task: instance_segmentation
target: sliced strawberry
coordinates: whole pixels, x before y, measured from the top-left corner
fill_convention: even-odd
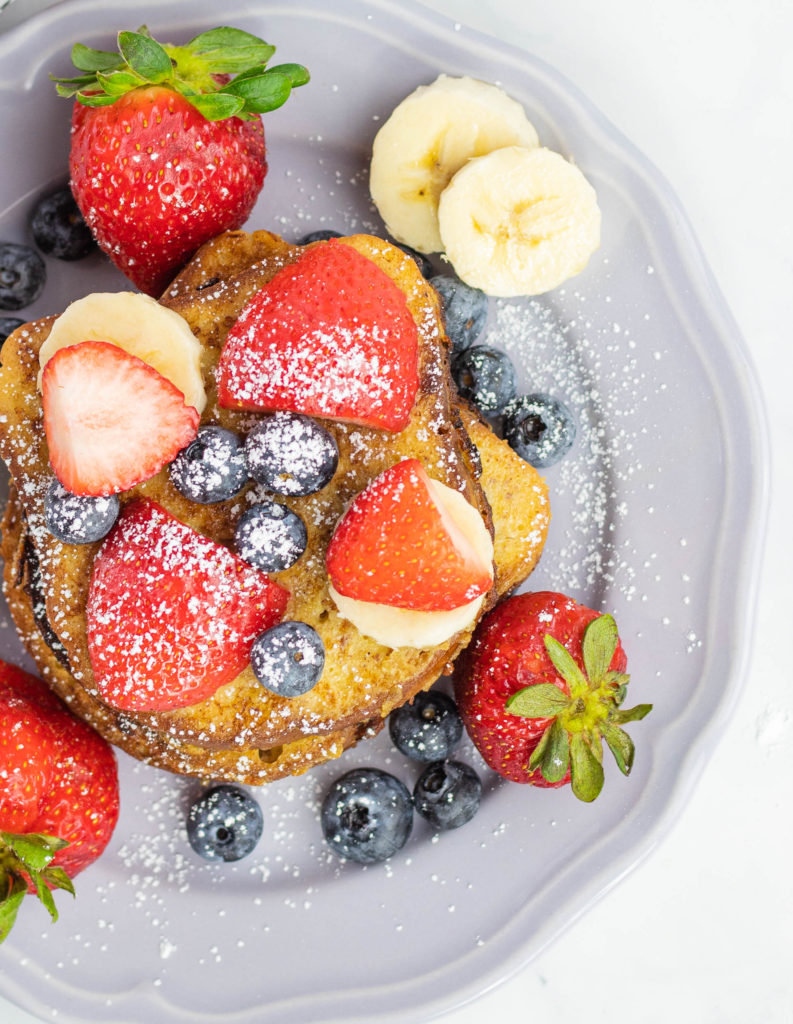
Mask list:
[[[281,619],[289,596],[287,591],[220,545],[192,530],[149,499],[137,499],[127,505],[96,556],[86,609],[88,646],[96,685],[102,699],[116,708],[135,711],[161,711],[191,705],[208,697],[240,673],[249,660],[251,646],[258,635]]]
[[[331,583],[340,594],[354,599],[413,610],[438,611],[458,608],[487,592],[493,584],[492,567],[464,534],[433,492],[430,479],[421,463],[415,459],[407,459],[380,474],[356,498],[336,528],[326,553],[326,566]]]
[[[296,263],[283,268],[250,301],[229,333],[216,371],[220,406],[268,411],[290,411],[398,431],[406,426],[418,389],[418,330],[401,291],[386,273],[351,246],[334,240],[308,248]]]
[[[101,341],[88,341],[61,349],[46,363],[42,378],[42,405],[51,465],[62,486],[78,495],[107,495],[127,489],[155,474],[196,436],[199,420],[198,410],[184,404],[184,394],[154,368],[115,345]]]

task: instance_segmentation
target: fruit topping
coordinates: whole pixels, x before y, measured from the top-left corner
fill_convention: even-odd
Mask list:
[[[251,651],[251,663],[254,674],[261,685],[281,697],[290,698],[302,695],[314,687],[322,674],[325,658],[324,646],[317,632],[305,622],[287,620],[279,623],[262,633],[256,640]]]
[[[321,824],[324,837],[332,850],[340,856],[364,864],[382,861],[393,855],[405,845],[413,827],[413,807],[410,793],[401,781],[391,774],[375,768],[362,768],[349,771],[334,782],[325,795],[321,811]]]
[[[53,480],[46,492],[44,504],[45,522],[48,529],[58,540],[68,544],[81,544],[90,543],[103,539],[113,526],[119,514],[120,504],[117,495],[101,496],[83,496],[73,494],[64,488],[57,480]]]
[[[46,269],[43,259],[30,247],[15,243],[0,243],[0,310],[18,310],[31,304],[40,296],[46,281]]]
[[[288,599],[288,592],[221,546],[185,525],[149,499],[135,499],[124,507],[117,523],[100,548],[94,564],[86,610],[88,647],[96,686],[102,700],[116,708],[134,711],[162,711],[194,704],[212,695],[218,688],[235,678],[249,662],[251,646],[258,635],[281,619]]]
[[[264,572],[280,572],[292,566],[305,552],[308,540],[305,524],[298,514],[282,504],[267,501],[258,503],[247,509],[238,520],[235,530],[235,548],[240,558]]]
[[[188,841],[194,852],[206,860],[232,862],[242,859],[251,853],[261,837],[263,830],[263,816],[260,806],[251,795],[239,787],[228,785],[217,785],[203,792],[189,807],[186,824]]]
[[[412,700],[393,711],[389,717],[389,732],[393,743],[401,753],[416,761],[426,763],[448,757],[462,737],[463,725],[454,700],[438,690],[420,691]]]
[[[600,212],[595,191],[577,167],[549,149],[510,146],[469,161],[454,177],[439,199],[438,220],[445,253],[461,280],[494,296],[505,297],[540,294],[548,291],[582,270],[600,243]]]
[[[472,345],[482,332],[488,314],[488,299],[484,293],[448,275],[439,274],[428,279],[440,296],[445,322],[445,327],[455,353],[459,353]]]
[[[242,440],[234,432],[216,425],[200,427],[194,440],[179,452],[169,467],[171,480],[177,490],[190,500],[202,504],[213,504],[235,497],[243,488],[249,479]]]
[[[306,416],[293,413],[277,413],[258,423],[249,433],[245,442],[245,457],[250,475],[256,482],[281,495],[300,496],[316,493],[330,482],[338,466],[339,452],[335,438],[323,427]]]
[[[58,916],[50,890],[59,887],[75,894],[71,879],[100,856],[110,839],[118,817],[119,795],[116,762],[110,746],[88,725],[74,717],[41,680],[13,666],[0,661],[0,778],[4,779],[0,794],[0,943],[6,938],[14,922],[25,893],[36,893],[55,921]]]
[[[199,34],[183,46],[161,45],[145,30],[118,33],[118,53],[93,50],[79,44],[72,49],[72,60],[79,73],[75,78],[56,79],[60,95],[77,98],[73,111],[70,162],[71,184],[75,199],[100,247],[143,292],[158,296],[199,245],[224,231],[239,228],[249,216],[263,184],[267,168],[261,113],[282,106],[293,88],[308,82],[308,71],[297,63],[265,68],[275,47],[248,33],[224,26]]]
[[[154,475],[195,437],[200,415],[195,408],[185,405],[183,393],[153,367],[115,345],[100,341],[87,341],[58,350],[43,369],[42,398],[44,425],[52,468],[61,484],[73,494],[101,496],[123,491]]]
[[[576,422],[570,409],[558,398],[542,393],[517,396],[502,410],[504,438],[521,458],[537,468],[549,467],[563,458],[573,445],[576,434]]]
[[[360,601],[414,610],[433,611],[457,609],[484,595],[493,584],[492,556],[486,558],[456,517],[456,506],[460,503],[472,509],[462,496],[429,477],[418,459],[406,459],[380,474],[355,499],[337,526],[327,550],[326,565],[333,588],[341,595]]]
[[[422,773],[414,786],[413,797],[415,810],[434,827],[441,830],[457,829],[471,820],[479,809],[482,792],[481,780],[475,770],[465,763],[449,759],[441,759],[429,764]]]
[[[515,374],[514,367],[509,357],[503,352],[485,345],[475,345],[459,353],[452,361],[451,372],[459,393],[463,398],[475,404],[480,411],[486,415],[491,416],[498,414],[513,397],[515,393]]]
[[[403,292],[381,268],[348,244],[333,240],[304,249],[298,261],[281,269],[246,305],[227,337],[216,371],[220,406],[268,411],[284,410],[398,431],[406,426],[418,390],[418,333]]]
[[[151,366],[183,393],[185,403],[201,413],[207,404],[201,369],[202,346],[183,317],[147,296],[131,292],[93,293],[75,301],[56,319],[39,352],[39,363],[42,371],[48,361],[59,349],[92,340],[112,343]]]
[[[65,186],[41,198],[36,204],[31,214],[30,227],[35,243],[42,252],[55,258],[67,261],[79,260],[95,250],[96,245],[90,230],[86,224],[69,187]]]
[[[603,740],[611,750],[622,773],[630,773],[635,747],[622,725],[643,718],[653,707],[644,703],[626,711],[621,708],[629,678],[625,673],[627,662],[613,617],[598,613],[559,593],[538,592],[516,595],[499,604],[478,626],[473,641],[455,665],[454,684],[459,709],[468,733],[490,767],[512,781],[554,788],[571,782],[574,795],[587,802],[595,799],[603,786]]]
[[[392,236],[424,253],[443,251],[444,246],[438,226],[438,204],[440,196],[455,173],[471,159],[505,146],[538,146],[538,136],[521,106],[496,86],[468,77],[455,78],[442,75],[430,85],[419,87],[397,106],[378,132],[374,140],[370,173],[371,195]]]

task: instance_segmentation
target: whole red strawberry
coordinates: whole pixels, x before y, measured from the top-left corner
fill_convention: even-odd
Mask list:
[[[564,595],[547,591],[513,596],[500,604],[482,620],[468,649],[458,661],[454,673],[455,694],[466,729],[487,763],[509,780],[541,786],[559,786],[571,783],[574,794],[583,801],[595,800],[603,785],[603,740],[608,745],[624,775],[631,771],[635,746],[621,726],[644,717],[653,706],[644,704],[626,711],[621,708],[629,678],[625,673],[627,662],[612,616],[600,614]]]
[[[254,35],[231,28],[219,28],[199,34],[184,46],[160,45],[143,26],[139,31],[118,33],[119,53],[94,50],[79,44],[72,49],[72,60],[80,75],[70,79],[56,79],[60,95],[77,98],[73,112],[70,166],[72,194],[99,245],[141,290],[158,296],[199,246],[222,231],[239,228],[249,216],[262,187],[267,168],[261,114],[283,104],[294,87],[308,82],[308,72],[301,65],[287,64],[265,69],[275,48]]]
[[[55,921],[58,917],[50,889],[61,888],[75,894],[71,879],[100,856],[110,839],[118,817],[119,799],[116,760],[110,747],[93,729],[70,713],[41,680],[13,666],[0,661],[0,802],[0,943],[8,935],[26,892],[37,893]]]

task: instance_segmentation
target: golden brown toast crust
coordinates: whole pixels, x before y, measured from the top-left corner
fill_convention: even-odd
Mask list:
[[[470,409],[457,409],[448,369],[447,346],[436,294],[419,273],[412,259],[379,239],[359,235],[345,241],[378,263],[401,287],[420,332],[420,390],[409,425],[398,435],[358,426],[326,422],[340,447],[339,471],[323,492],[304,498],[278,498],[301,514],[310,533],[308,551],[294,567],[274,576],[293,594],[285,615],[309,622],[321,635],[326,648],[325,672],[315,689],[291,701],[272,695],[256,682],[249,667],[207,701],[175,712],[131,715],[106,708],[95,695],[86,641],[84,610],[96,545],[60,545],[43,526],[43,494],[51,479],[36,381],[39,348],[49,333],[52,318],[19,329],[4,345],[0,384],[0,453],[9,465],[18,493],[2,546],[16,542],[16,559],[26,543],[36,554],[46,622],[61,643],[71,671],[70,677],[42,636],[30,607],[34,603],[6,564],[5,585],[13,616],[33,656],[63,696],[68,693],[76,710],[133,755],[179,772],[218,775],[210,763],[242,781],[264,781],[297,772],[355,742],[360,732],[430,685],[470,639],[470,629],[432,651],[392,650],[364,637],[338,614],[327,590],[323,553],[336,522],[350,500],[379,472],[405,457],[420,457],[432,476],[463,492],[491,526],[490,507],[478,482],[476,450],[483,455],[483,483],[503,522],[495,531],[497,581],[490,603],[526,576],[540,555],[549,518],[544,483]],[[280,267],[298,258],[300,251],[268,232],[233,232],[208,243],[177,279],[161,301],[183,315],[202,344],[208,401],[203,420],[246,432],[257,415],[217,409],[213,371],[226,334],[246,302]],[[243,496],[214,506],[198,506],[179,495],[165,471],[121,496],[123,502],[140,493],[153,498],[190,526],[222,543],[231,543],[235,521],[248,503],[267,494],[251,484]]]

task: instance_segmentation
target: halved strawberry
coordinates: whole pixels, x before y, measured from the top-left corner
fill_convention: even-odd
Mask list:
[[[295,412],[398,431],[406,426],[418,389],[418,330],[401,291],[385,272],[351,246],[334,240],[307,248],[296,263],[282,269],[248,303],[229,333],[217,369],[219,403],[222,407]]]
[[[45,366],[42,377],[42,405],[51,466],[64,488],[78,495],[107,495],[127,489],[155,474],[196,436],[199,420],[198,410],[185,404],[183,393],[153,367],[115,345],[102,341],[87,341],[58,350]]]
[[[223,547],[193,530],[149,499],[135,499],[124,507],[117,523],[100,548],[94,564],[86,610],[88,649],[100,698],[116,708],[134,711],[162,711],[194,704],[206,698],[239,674],[248,662],[254,639],[281,618],[289,596],[287,591]]]
[[[356,498],[336,528],[326,554],[327,571],[333,587],[344,596],[363,601],[422,611],[454,610],[486,593],[493,584],[492,566],[463,531],[439,498],[438,490],[418,459],[406,459],[380,474]]]

